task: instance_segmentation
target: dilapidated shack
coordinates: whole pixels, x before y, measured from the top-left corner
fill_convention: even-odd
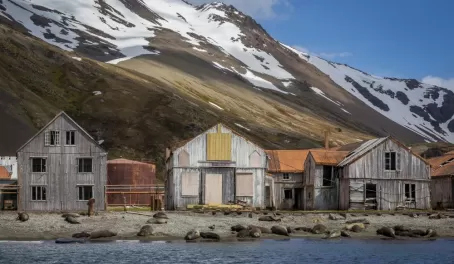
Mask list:
[[[340,183],[339,209],[343,210],[352,209],[366,209],[393,210],[401,208],[430,209],[430,165],[426,160],[412,152],[410,149],[392,137],[384,137],[366,141],[360,144],[357,148],[352,151],[337,165],[339,173]]]
[[[449,152],[439,157],[432,158],[428,160],[431,166],[431,182],[430,186],[431,198],[431,202],[432,208],[437,209],[450,209],[454,208],[454,199],[453,201],[454,193],[454,152]]]
[[[222,124],[218,124],[192,139],[186,141],[172,149],[167,149],[166,168],[167,172],[165,185],[166,191],[166,210],[186,209],[188,205],[209,204],[225,204],[241,200],[254,207],[264,208],[266,206],[265,195],[267,159],[265,151],[233,130]]]

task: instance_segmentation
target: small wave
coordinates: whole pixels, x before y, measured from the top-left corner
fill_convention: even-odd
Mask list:
[[[30,243],[31,244],[41,244],[45,242],[46,241],[22,241],[6,240],[0,240],[0,243],[17,243],[26,244]]]

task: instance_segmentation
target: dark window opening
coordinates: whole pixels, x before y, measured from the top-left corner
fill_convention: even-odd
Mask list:
[[[93,198],[93,186],[79,186],[78,189],[78,200],[81,201],[87,201],[92,198]]]
[[[66,131],[66,145],[75,145],[75,131]]]
[[[323,186],[327,187],[332,186],[332,178],[333,166],[323,166],[323,181],[322,186]]]
[[[416,185],[414,184],[405,184],[405,196],[406,200],[410,200],[414,201],[416,197],[416,188],[415,190]]]
[[[375,198],[377,197],[376,184],[366,184],[366,198]]]
[[[82,158],[78,159],[78,172],[83,173],[91,173],[93,171],[92,166],[92,158]]]
[[[32,158],[32,172],[46,172],[46,159],[44,158]]]
[[[289,174],[290,173],[283,173],[283,179],[285,180],[289,180],[290,179]]]
[[[291,189],[287,189],[285,190],[284,191],[284,195],[285,199],[293,199],[292,191]]]
[[[32,186],[32,201],[46,201],[46,187],[42,186]]]
[[[385,170],[392,170],[392,171],[396,170],[396,152],[386,152],[385,155]]]

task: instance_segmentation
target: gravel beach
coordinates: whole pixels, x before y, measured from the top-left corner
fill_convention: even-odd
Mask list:
[[[202,231],[211,231],[220,235],[224,239],[233,238],[237,235],[232,233],[230,227],[237,224],[246,225],[255,225],[270,228],[275,225],[280,225],[286,227],[312,227],[317,224],[323,224],[330,230],[340,230],[344,229],[348,220],[366,218],[370,223],[366,229],[358,233],[349,232],[353,238],[380,238],[376,234],[376,230],[384,226],[392,227],[396,225],[403,225],[408,228],[426,230],[430,228],[434,230],[442,237],[454,237],[454,218],[430,219],[427,213],[421,213],[416,217],[400,213],[392,215],[388,214],[377,215],[373,214],[347,214],[347,219],[331,220],[329,214],[313,213],[283,213],[274,217],[281,218],[281,222],[266,222],[257,220],[264,213],[252,213],[251,219],[246,212],[239,215],[235,212],[228,215],[218,212],[215,216],[210,212],[201,213],[191,212],[166,212],[169,218],[167,224],[152,224],[154,235],[145,239],[154,240],[174,240],[183,239],[187,232],[193,229],[198,229]],[[142,226],[146,225],[148,220],[152,218],[153,212],[101,212],[95,216],[90,217],[84,216],[79,217],[80,224],[71,224],[65,221],[61,214],[47,213],[29,213],[30,219],[25,222],[17,221],[17,212],[1,212],[0,217],[0,240],[50,240],[70,236],[75,233],[84,231],[89,232],[100,230],[110,230],[119,234],[111,239],[144,239],[136,236]],[[323,237],[322,233],[317,235],[306,232],[291,233],[291,237]],[[263,237],[280,237],[276,235],[267,235]],[[215,224],[214,231],[208,228]],[[272,212],[267,214],[273,216]],[[339,214],[333,214],[339,217]]]

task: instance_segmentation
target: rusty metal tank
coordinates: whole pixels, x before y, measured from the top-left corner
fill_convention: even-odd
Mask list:
[[[106,189],[107,193],[107,201],[109,206],[117,206],[126,204],[129,205],[150,205],[150,197],[153,190],[151,187],[156,184],[156,167],[154,164],[146,162],[122,159],[109,160],[107,163],[107,185]]]

